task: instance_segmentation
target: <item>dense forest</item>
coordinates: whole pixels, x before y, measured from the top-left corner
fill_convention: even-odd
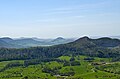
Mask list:
[[[18,49],[14,48],[0,48],[0,61],[11,60],[21,60],[38,59],[55,58],[65,55],[64,56],[74,55],[73,56],[79,55],[83,55],[95,57],[106,58],[112,58],[114,62],[115,61],[120,61],[120,40],[116,39],[106,38],[95,39],[91,39],[87,37],[82,37],[84,38],[81,38],[75,41],[70,43],[57,45],[53,46],[43,47],[39,47],[23,48]]]

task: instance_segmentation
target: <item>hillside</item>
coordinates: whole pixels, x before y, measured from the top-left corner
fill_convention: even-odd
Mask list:
[[[4,38],[0,38],[0,40],[4,41],[8,43],[14,41],[12,38],[6,37],[2,37]]]
[[[44,58],[54,58],[64,55],[84,55],[98,57],[103,57],[108,58],[110,57],[114,59],[118,58],[118,59],[120,58],[119,43],[120,42],[118,39],[117,42],[118,43],[116,46],[116,39],[109,39],[113,41],[109,41],[109,43],[108,42],[107,40],[107,43],[101,38],[102,39],[101,42],[104,42],[106,46],[105,48],[103,45],[99,45],[95,40],[101,40],[99,39],[91,39],[87,37],[82,37],[84,38],[81,38],[75,41],[70,43],[57,45],[53,46],[43,47],[34,47],[30,48],[14,49],[10,49],[6,48],[2,49],[1,47],[0,54],[0,60],[2,60],[7,59],[5,60],[14,59],[29,59]],[[114,43],[115,41],[115,45],[112,47],[111,48],[111,42]],[[109,46],[108,44],[110,44]],[[7,52],[4,52],[5,51]]]
[[[93,39],[86,37],[82,37],[75,41],[70,43],[57,45],[44,47],[40,47],[22,48],[17,49],[15,48],[0,48],[0,79],[119,79],[120,77],[120,67],[119,69],[120,63],[120,43],[119,45],[120,40],[116,39],[106,38]]]
[[[79,56],[74,56],[74,60],[73,61],[73,56],[61,56],[56,59],[52,60],[46,60],[42,61],[38,60],[18,60],[6,61],[0,62],[0,79],[119,79],[120,77],[120,67],[119,69],[120,63],[118,62],[111,62],[110,59],[106,58],[102,58],[94,57],[93,59],[93,57],[78,55]]]
[[[11,45],[6,42],[2,40],[0,40],[0,47],[10,47]]]
[[[120,45],[120,40],[118,39],[114,39],[107,37],[105,37],[97,39],[91,39],[88,37],[83,37],[73,42],[73,44],[77,45],[78,43],[78,46],[83,46],[87,45],[85,46],[90,45],[95,45],[101,47],[115,47]],[[70,42],[70,44],[71,44],[71,43]]]

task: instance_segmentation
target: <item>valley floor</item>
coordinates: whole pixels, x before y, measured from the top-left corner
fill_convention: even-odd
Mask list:
[[[62,56],[57,59],[63,60],[63,62],[53,61],[47,62],[43,62],[39,64],[26,66],[18,65],[18,66],[14,64],[10,65],[10,63],[15,63],[19,62],[20,64],[24,64],[24,60],[20,60],[4,61],[0,62],[0,71],[1,69],[0,75],[0,79],[120,79],[120,62],[110,62],[111,59],[104,58],[100,58],[96,57],[92,58],[91,57],[83,56],[79,55],[81,56],[74,56],[76,57],[68,56]]]

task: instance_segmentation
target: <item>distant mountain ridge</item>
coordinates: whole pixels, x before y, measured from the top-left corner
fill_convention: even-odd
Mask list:
[[[14,39],[7,37],[3,37],[5,38],[0,38],[0,43],[1,41],[0,47],[11,48],[22,48],[31,47],[44,46],[48,46],[62,44],[74,41],[74,39],[67,39],[60,37],[62,38],[59,37],[55,39],[46,39],[32,38],[24,38]]]
[[[84,37],[80,38],[74,41],[68,43],[51,46],[43,47],[39,46],[41,47],[32,47],[28,48],[16,49],[0,48],[1,49],[0,52],[0,58],[2,57],[1,61],[2,60],[6,60],[6,58],[9,59],[31,59],[42,58],[40,59],[45,58],[55,58],[65,55],[76,55],[74,56],[80,55],[84,55],[94,57],[109,58],[113,58],[114,61],[120,61],[120,40],[118,39],[114,39],[106,37],[97,39],[92,39],[88,37]],[[60,39],[62,39],[61,37]],[[14,58],[13,56],[14,54]]]
[[[5,46],[9,47],[11,45],[6,42],[0,39],[0,47],[5,47],[3,46],[7,47]]]
[[[59,37],[55,39],[45,39],[31,38],[27,38],[13,39],[8,37],[0,38],[0,47],[11,48],[23,48],[30,47],[45,46],[57,45],[61,44],[72,43],[79,46],[85,46],[90,45],[94,46],[107,47],[113,47],[120,46],[120,41],[119,39],[115,39],[107,37],[104,37],[96,39],[92,39],[86,36],[81,38],[80,38],[76,40],[74,39],[67,39],[60,37]]]
[[[14,40],[13,39],[8,37],[2,37],[4,38],[0,38],[2,40],[6,42],[10,42]]]
[[[72,43],[73,45],[82,46],[89,46],[87,45],[91,46],[90,45],[94,46],[103,47],[113,47],[120,46],[120,40],[119,39],[115,39],[107,37],[100,38],[96,39],[92,39],[86,36],[81,38],[80,38],[73,42],[69,43],[67,44],[71,44]]]
[[[102,37],[104,38],[100,38],[96,40],[93,40],[94,43],[99,46],[106,47],[115,47],[120,45],[120,40],[119,39],[115,39],[106,37]]]

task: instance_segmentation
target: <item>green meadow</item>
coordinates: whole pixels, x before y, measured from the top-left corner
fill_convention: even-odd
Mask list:
[[[89,60],[85,59],[90,57],[84,56],[78,55],[80,56],[75,56],[73,60],[71,60],[72,56],[62,56],[57,59],[59,59],[65,61],[66,61],[66,63],[64,62],[53,61],[47,62],[41,62],[40,64],[30,65],[26,67],[24,65],[24,60],[20,60],[4,61],[0,62],[0,69],[4,69],[4,70],[0,72],[0,79],[120,79],[120,63],[118,62],[111,62],[110,59],[104,58],[93,57],[95,58],[91,60]],[[18,62],[23,65],[9,67],[5,68],[9,63],[15,63]],[[76,61],[80,63],[81,64],[75,64],[75,65],[71,63]],[[69,62],[71,64],[65,65],[65,64]]]

